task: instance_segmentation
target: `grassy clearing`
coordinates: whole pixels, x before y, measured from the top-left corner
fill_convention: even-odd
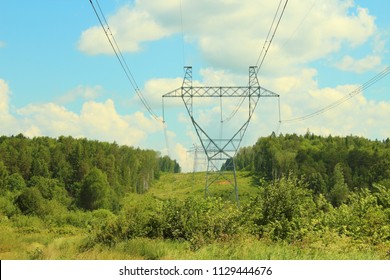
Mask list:
[[[163,174],[161,177],[149,191],[150,194],[159,199],[165,200],[171,198],[181,199],[183,200],[190,196],[205,196],[205,190],[206,172],[198,172],[196,173],[181,173],[177,174],[169,173]],[[237,179],[239,198],[240,202],[244,202],[248,200],[250,196],[256,195],[258,192],[258,187],[254,186],[252,181],[253,179],[247,172],[238,172]],[[221,193],[229,193],[234,191],[234,188],[225,180],[220,180],[209,188],[209,192],[213,195],[217,195],[218,191]],[[236,201],[233,194],[228,197],[231,201]]]

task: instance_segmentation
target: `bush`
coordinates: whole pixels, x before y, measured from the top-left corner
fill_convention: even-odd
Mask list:
[[[15,203],[24,214],[31,215],[44,216],[46,213],[45,201],[40,192],[37,188],[33,187],[34,188],[28,188],[26,189],[16,198]]]
[[[229,202],[225,202],[220,199],[214,198],[202,199],[204,198],[188,198],[184,201],[173,199],[161,202],[154,199],[150,199],[147,195],[143,195],[137,200],[128,201],[121,212],[116,218],[107,220],[96,234],[96,241],[110,245],[122,241],[139,237],[160,238],[182,241],[187,241],[191,243],[192,248],[196,249],[206,243],[216,240],[225,240],[240,232],[240,212],[236,205]]]
[[[331,211],[325,215],[324,222],[326,226],[335,229],[339,234],[349,236],[357,240],[365,242],[369,242],[373,244],[377,244],[381,242],[390,242],[390,218],[386,214],[386,210],[384,210],[382,205],[378,204],[378,200],[376,196],[371,193],[368,189],[363,189],[358,192],[350,194],[349,200],[338,208]]]
[[[18,213],[19,212],[17,206],[15,206],[12,202],[13,200],[10,194],[5,196],[0,196],[0,214],[10,217]]]
[[[150,228],[154,230],[155,235],[168,239],[187,241],[191,242],[193,249],[199,248],[202,244],[217,240],[226,239],[240,232],[240,212],[236,205],[229,202],[223,201],[219,198],[187,198],[185,201],[169,200],[165,202],[160,213],[156,213],[151,220]]]
[[[261,198],[257,198],[257,203],[261,203],[263,207],[258,207],[259,212],[256,215],[252,214],[254,220],[253,224],[257,226],[257,231],[260,236],[267,233],[273,240],[284,239],[291,240],[301,238],[312,226],[311,220],[315,217],[317,210],[311,191],[307,187],[303,180],[300,180],[293,176],[288,177],[283,177],[279,180],[267,186],[266,186]]]

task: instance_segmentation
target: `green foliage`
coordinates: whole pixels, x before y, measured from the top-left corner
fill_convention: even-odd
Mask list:
[[[93,168],[84,179],[82,183],[80,195],[79,203],[82,208],[86,210],[95,210],[100,208],[109,209],[113,208],[113,194],[112,190],[109,185],[106,175],[99,169]]]
[[[126,196],[126,197],[123,201],[124,205],[120,213],[115,217],[104,222],[96,234],[96,241],[108,245],[112,245],[124,240],[128,240],[133,238],[149,236],[151,230],[148,225],[150,222],[152,212],[158,208],[158,202],[146,195],[131,194]]]
[[[161,202],[155,200],[151,200],[150,197],[138,197],[137,201],[130,201],[116,218],[107,222],[96,235],[97,241],[110,245],[123,241],[139,237],[160,238],[190,242],[195,250],[206,243],[217,240],[225,240],[240,232],[239,211],[236,205],[217,199],[189,198],[184,201],[172,199]]]
[[[368,241],[374,244],[390,241],[390,216],[386,215],[387,211],[380,204],[379,206],[377,198],[369,189],[363,189],[358,192],[351,193],[349,198],[346,204],[342,204],[339,208],[334,209],[325,215],[323,221],[325,226],[333,229],[340,234],[352,237],[358,240]]]
[[[45,201],[40,192],[37,188],[33,187],[34,188],[28,188],[23,191],[16,199],[15,202],[16,204],[23,213],[27,215],[31,215],[44,216],[45,212],[46,212]]]
[[[344,176],[340,164],[336,164],[335,168],[334,169],[333,178],[334,184],[331,189],[329,193],[329,199],[333,206],[337,207],[339,206],[346,201],[349,192],[348,187],[344,180]]]
[[[167,156],[164,156],[160,158],[159,161],[160,170],[163,172],[176,173],[180,173],[180,166],[176,161],[171,159]]]
[[[298,179],[294,176],[284,177],[266,187],[261,199],[256,200],[263,205],[258,216],[260,216],[255,223],[258,227],[258,233],[262,235],[268,235],[273,239],[284,239],[293,240],[301,237],[309,230],[311,230],[311,220],[316,216],[316,206],[311,193],[307,186],[303,181]]]
[[[0,196],[0,217],[3,215],[7,217],[11,217],[19,212],[19,210],[17,206],[13,203],[13,199],[14,201],[12,194],[8,192],[9,193],[4,194]]]
[[[9,174],[7,169],[3,162],[3,161],[0,160],[0,190],[3,191],[7,188],[7,183]]]
[[[26,183],[23,177],[18,173],[14,173],[9,176],[7,182],[8,189],[11,191],[20,191],[25,189],[26,187]]]
[[[373,141],[359,137],[352,136],[342,137],[321,137],[308,133],[303,136],[291,134],[260,138],[254,146],[240,149],[235,158],[237,170],[251,170],[256,176],[270,180],[278,179],[292,171],[300,178],[305,178],[316,194],[323,194],[333,199],[333,204],[338,205],[345,201],[346,193],[343,184],[338,184],[335,190],[334,174],[336,164],[341,165],[344,181],[349,190],[361,188],[371,188],[373,183],[390,179],[390,152],[388,142],[384,141]],[[333,195],[328,194],[334,188]]]
[[[239,211],[236,205],[223,201],[219,198],[210,198],[206,199],[200,198],[189,198],[184,201],[170,200],[165,203],[162,208],[162,213],[158,213],[154,220],[154,225],[158,224],[157,232],[164,238],[178,240],[190,241],[194,248],[198,248],[199,246],[214,240],[227,239],[240,232],[239,215]]]
[[[73,209],[79,206],[84,209],[89,210],[104,208],[117,211],[119,207],[118,199],[129,192],[144,193],[150,188],[153,181],[159,177],[161,168],[165,172],[180,172],[180,167],[176,161],[172,160],[167,156],[159,157],[157,152],[150,150],[143,150],[125,146],[119,146],[115,143],[110,144],[101,142],[62,136],[57,139],[46,137],[27,138],[20,134],[15,136],[8,137],[4,136],[0,138],[0,194],[9,191],[20,194],[26,187],[26,182],[28,187],[38,189],[49,212],[59,210],[64,206],[69,209]],[[25,211],[29,211],[21,206]]]

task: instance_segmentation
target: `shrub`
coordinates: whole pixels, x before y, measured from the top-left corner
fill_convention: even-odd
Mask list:
[[[194,249],[198,248],[203,244],[215,240],[226,239],[240,232],[241,229],[239,220],[240,212],[236,205],[218,198],[188,198],[184,201],[170,200],[164,203],[161,213],[157,213],[151,220],[152,223],[151,228],[155,230],[155,234],[159,234],[164,238],[191,242]]]
[[[259,207],[258,218],[253,213],[254,223],[257,227],[258,234],[263,235],[265,233],[275,240],[284,239],[292,240],[297,238],[301,238],[304,233],[311,229],[312,224],[311,221],[315,216],[317,210],[311,192],[307,187],[303,180],[300,180],[293,176],[283,177],[279,180],[265,187],[264,193],[262,195],[261,199],[257,198],[257,203],[262,203],[262,207]]]
[[[192,248],[196,249],[206,243],[216,240],[225,240],[240,232],[240,212],[236,205],[229,202],[225,202],[220,199],[214,198],[202,199],[204,198],[188,198],[184,201],[173,199],[161,202],[154,199],[150,199],[146,194],[142,196],[138,195],[138,200],[129,201],[129,204],[125,204],[120,214],[115,218],[106,221],[98,231],[96,235],[96,241],[110,245],[122,241],[139,237],[160,238],[182,241],[187,241],[191,243]]]
[[[81,188],[80,197],[80,205],[83,209],[88,210],[95,210],[100,208],[109,209],[113,209],[112,198],[112,194],[113,190],[111,189],[107,179],[107,175],[97,168],[93,168],[83,180]]]
[[[37,188],[33,187],[34,188],[28,188],[26,189],[16,198],[15,203],[24,214],[42,216],[46,214],[46,209],[45,201],[40,192]]]

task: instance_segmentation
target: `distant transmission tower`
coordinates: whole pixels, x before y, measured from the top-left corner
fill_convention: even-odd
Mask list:
[[[192,170],[193,176],[192,175],[193,180],[193,184],[192,189],[194,189],[196,180],[195,179],[195,174],[198,172],[207,170],[206,169],[206,163],[207,159],[206,156],[202,147],[196,144],[194,144],[194,147],[188,150],[187,153],[193,154],[193,172]]]
[[[193,159],[193,170],[194,174],[196,172],[204,171],[207,169],[205,168],[207,159],[203,149],[202,147],[196,144],[194,144],[194,147],[193,147],[186,152],[190,154],[191,154]]]
[[[279,97],[279,95],[260,86],[257,77],[257,67],[253,66],[249,67],[249,85],[245,87],[237,87],[233,86],[227,87],[194,87],[192,84],[192,67],[188,66],[185,69],[184,79],[181,87],[163,95],[163,98],[174,97],[178,97],[182,99],[200,142],[207,159],[207,168],[205,188],[205,196],[211,195],[211,186],[214,185],[218,186],[216,193],[222,196],[226,196],[227,187],[233,188],[227,196],[234,194],[235,199],[239,204],[236,170],[234,158],[238,150],[258,102],[260,97]],[[223,98],[237,98],[241,99],[240,105],[244,104],[245,99],[247,102],[247,116],[230,138],[223,138],[222,133],[217,137],[211,137],[213,131],[206,132],[206,130],[199,120],[195,119],[194,112],[194,98],[204,98],[207,104],[207,98],[220,98],[221,121],[220,122],[222,127],[223,122],[222,118],[223,114],[222,101]],[[228,118],[230,119],[235,115],[236,111]]]

